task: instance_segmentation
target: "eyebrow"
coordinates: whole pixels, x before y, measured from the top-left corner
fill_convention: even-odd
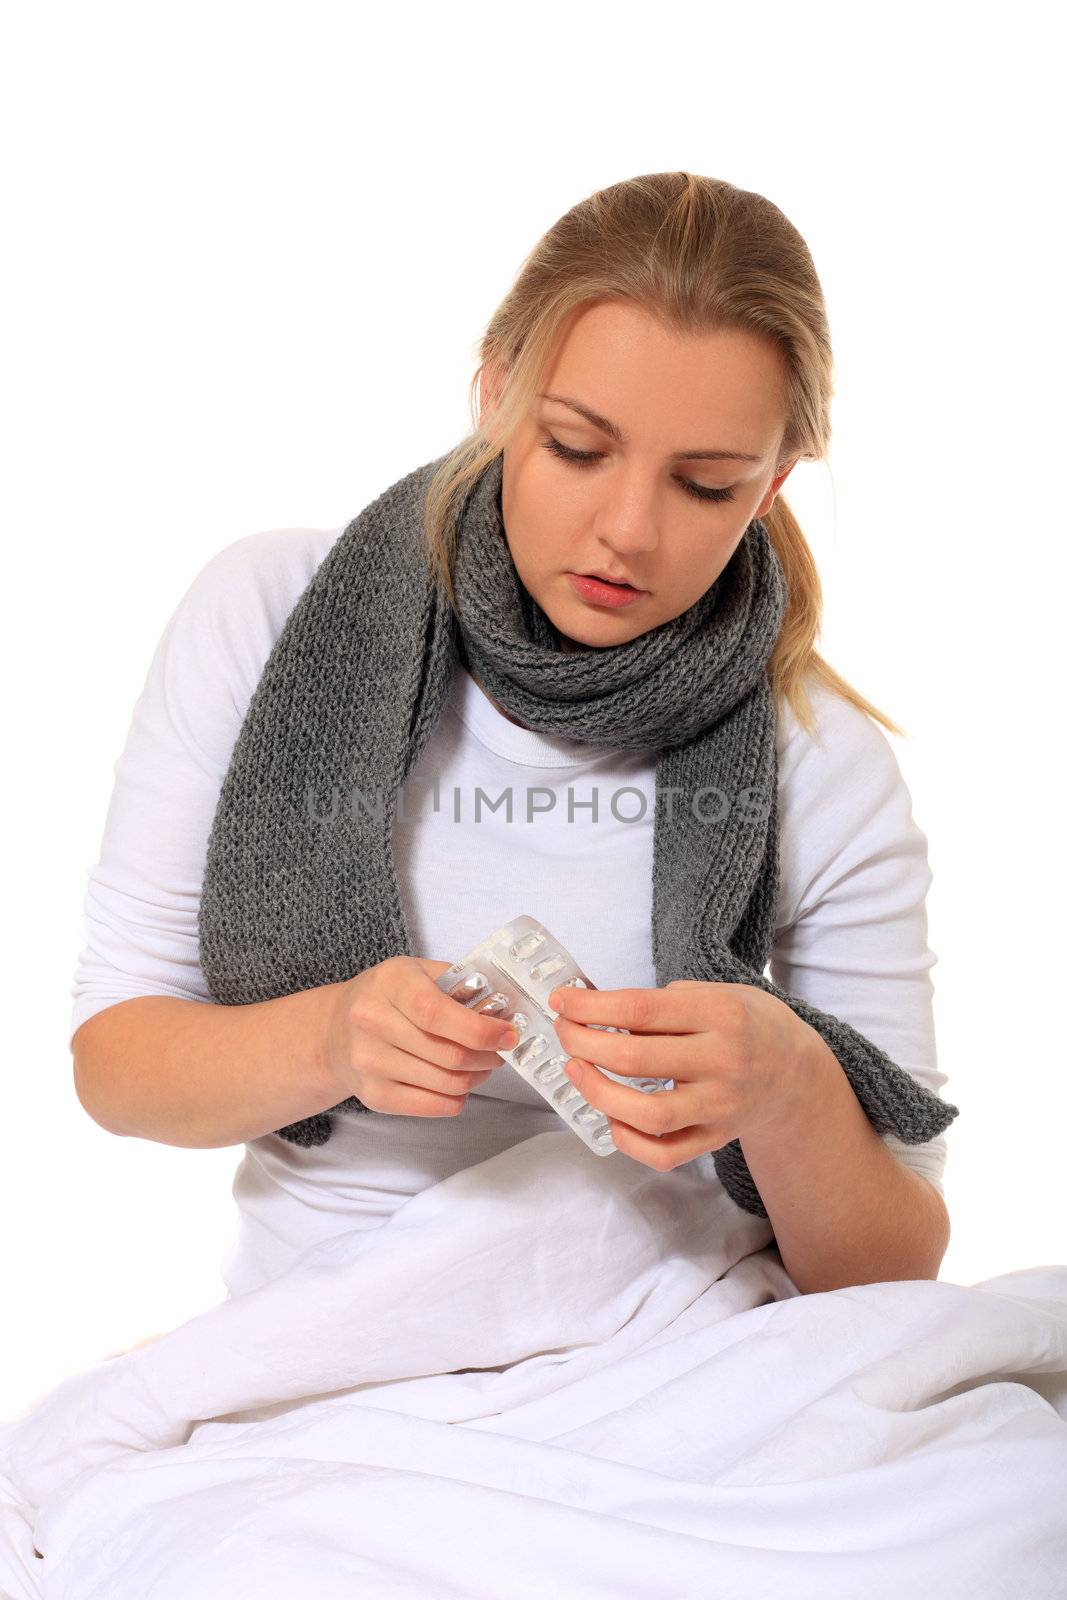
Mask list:
[[[621,444],[626,442],[622,431],[617,424],[602,416],[574,398],[545,392],[538,392],[538,398],[556,402],[566,406],[581,415],[591,424]],[[674,460],[735,460],[751,462],[760,462],[763,456],[721,449],[683,449],[674,453],[668,458]]]

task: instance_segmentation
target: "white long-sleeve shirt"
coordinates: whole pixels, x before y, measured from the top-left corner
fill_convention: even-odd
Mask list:
[[[655,788],[655,757],[547,737],[509,722],[458,664],[449,701],[402,793],[392,844],[414,954],[451,962],[519,911],[534,914],[569,948],[599,988],[656,987],[651,948],[651,875]],[[133,996],[160,994],[207,1002],[211,997],[198,960],[197,916],[210,827],[233,747],[266,660],[287,618],[341,530],[298,529],[258,532],[226,546],[198,573],[162,632],[119,759],[98,862],[90,869],[84,908],[85,939],[72,986],[71,1034],[94,1013]],[[935,1093],[948,1079],[937,1069],[925,897],[931,880],[927,852],[894,751],[878,725],[843,699],[815,686],[816,738],[809,737],[786,706],[777,726],[781,879],[770,974],[782,988],[847,1021]],[[329,1143],[306,1150],[270,1134],[247,1143],[233,1182],[240,1226],[222,1273],[230,1294],[254,1288],[327,1233],[380,1223],[409,1195],[530,1135],[564,1124],[513,1068],[502,1063],[455,1118],[337,1115]],[[942,1190],[946,1136],[913,1147],[885,1135],[894,1154]],[[512,807],[492,803],[510,790]]]

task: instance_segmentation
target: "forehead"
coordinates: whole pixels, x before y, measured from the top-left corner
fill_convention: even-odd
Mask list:
[[[724,445],[762,457],[778,443],[785,424],[785,362],[774,341],[734,330],[692,334],[668,329],[641,309],[621,302],[602,302],[583,309],[567,324],[538,386],[538,392],[569,396],[619,427],[625,436],[668,449]]]

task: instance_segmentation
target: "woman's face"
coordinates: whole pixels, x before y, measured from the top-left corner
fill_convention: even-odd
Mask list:
[[[752,518],[764,515],[795,462],[779,463],[785,424],[784,369],[775,344],[735,331],[696,336],[670,334],[631,302],[603,301],[583,308],[570,320],[531,410],[503,452],[502,510],[511,556],[523,584],[564,637],[589,646],[619,645],[683,613],[705,593],[726,566]],[[626,605],[612,607],[573,583],[571,575],[595,571],[628,579],[641,592]],[[562,459],[557,450],[590,456],[586,463]],[[492,374],[487,374],[487,409],[492,407]]]

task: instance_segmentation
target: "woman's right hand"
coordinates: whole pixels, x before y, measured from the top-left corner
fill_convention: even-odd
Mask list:
[[[328,986],[323,1047],[327,1066],[338,1082],[342,1098],[354,1095],[369,1109],[395,1115],[448,1116],[462,1112],[471,1087],[484,1081],[501,1062],[497,1051],[518,1042],[512,1025],[471,1010],[441,990],[434,981],[453,963],[426,958],[396,956],[382,961],[346,981]]]

